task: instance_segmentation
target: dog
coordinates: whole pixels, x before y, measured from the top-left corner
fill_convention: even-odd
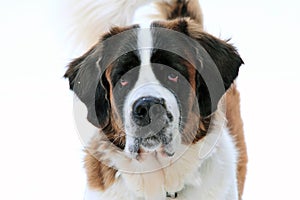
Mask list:
[[[247,154],[240,111],[240,98],[235,81],[243,61],[234,46],[205,32],[203,28],[202,12],[197,0],[158,0],[154,1],[142,0],[109,0],[97,1],[89,0],[76,15],[80,41],[86,41],[91,47],[87,52],[70,63],[64,77],[68,78],[70,87],[87,108],[87,120],[99,130],[90,141],[85,151],[86,155],[84,160],[89,188],[86,199],[113,200],[129,199],[136,200],[163,200],[167,199],[190,200],[231,200],[242,199],[247,163]],[[135,11],[149,3],[154,3],[158,11],[148,20],[134,17]]]

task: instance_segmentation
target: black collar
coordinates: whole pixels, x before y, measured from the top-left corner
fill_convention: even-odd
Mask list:
[[[172,199],[178,198],[176,197],[178,196],[177,192],[172,193],[166,192],[166,197],[168,197]]]

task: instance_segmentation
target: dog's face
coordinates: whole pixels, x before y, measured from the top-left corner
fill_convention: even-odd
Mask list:
[[[209,118],[217,108],[218,101],[237,76],[239,67],[243,62],[233,46],[210,35],[201,31],[198,25],[189,20],[176,20],[169,22],[152,23],[151,28],[143,29],[138,26],[122,28],[114,28],[108,33],[104,35],[100,41],[85,54],[71,62],[65,76],[69,78],[70,87],[87,107],[88,111],[88,120],[102,131],[112,143],[134,156],[143,151],[156,151],[168,156],[174,155],[177,145],[195,143],[205,136],[209,122]]]

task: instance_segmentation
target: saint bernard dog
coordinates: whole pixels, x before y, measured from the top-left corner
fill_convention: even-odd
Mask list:
[[[236,49],[228,40],[224,41],[213,36],[204,31],[201,10],[197,0],[90,0],[77,2],[81,7],[75,17],[82,41],[94,43],[86,53],[69,64],[65,77],[69,79],[70,88],[87,108],[87,120],[99,130],[89,142],[86,148],[85,165],[88,184],[86,199],[111,200],[163,200],[167,199],[190,200],[236,200],[242,198],[246,172],[247,156],[243,132],[243,124],[240,113],[240,98],[235,83],[240,67],[243,62]],[[134,16],[136,11],[142,7],[147,11],[148,3],[155,4],[157,11],[151,17],[151,21]]]

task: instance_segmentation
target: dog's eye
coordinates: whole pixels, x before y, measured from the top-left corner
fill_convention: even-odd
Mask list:
[[[120,81],[121,86],[123,86],[123,87],[127,85],[128,83],[128,81],[122,78]]]
[[[169,80],[176,83],[178,82],[178,75],[177,75],[173,73],[172,73],[168,75],[168,80]]]

